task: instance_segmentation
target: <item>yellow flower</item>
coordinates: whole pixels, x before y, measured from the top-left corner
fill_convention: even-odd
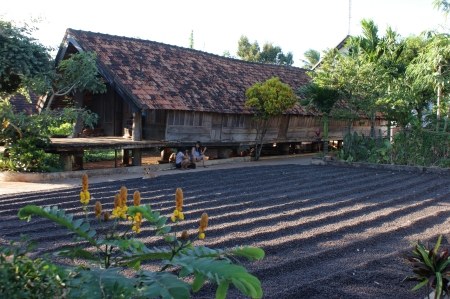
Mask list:
[[[141,201],[140,194],[140,192],[136,190],[133,195],[133,202],[134,206],[139,206]]]
[[[88,204],[90,199],[90,195],[89,192],[85,191],[80,191],[80,201],[83,205],[87,205]]]
[[[84,204],[85,198],[85,196],[84,191],[80,191],[80,202]]]
[[[177,188],[175,196],[176,205],[176,209],[181,212],[182,211],[183,201],[183,193],[181,188]]]
[[[112,218],[121,218],[125,219],[127,218],[126,213],[128,209],[127,206],[122,206],[124,207],[117,206],[119,207],[114,208],[112,212]]]
[[[135,216],[134,217],[135,224],[132,228],[133,231],[136,231],[137,234],[140,233],[140,229],[142,221],[142,217],[141,213],[137,212]]]
[[[83,191],[87,191],[88,189],[88,176],[85,172],[85,174],[83,174],[82,179],[82,189]]]
[[[101,216],[102,212],[102,206],[100,202],[98,200],[95,204],[94,209],[96,216],[96,218],[99,218]]]
[[[206,229],[208,225],[208,216],[206,212],[204,212],[201,217],[199,230],[197,230],[201,233],[203,233]]]
[[[140,224],[142,221],[142,214],[139,212],[138,211],[134,217],[134,220],[135,222]]]
[[[178,217],[180,220],[184,220],[184,214],[181,212],[180,211]]]
[[[179,214],[179,212],[176,208],[173,213],[173,214],[176,218]]]
[[[176,222],[176,218],[173,214],[171,217],[172,222]]]
[[[130,221],[134,219],[130,216],[128,216],[128,220]]]
[[[6,121],[3,121],[3,128],[7,129],[6,128],[10,125],[9,124],[8,120],[4,120]]]
[[[203,233],[199,233],[198,238],[202,240],[205,238],[205,234],[202,232]]]

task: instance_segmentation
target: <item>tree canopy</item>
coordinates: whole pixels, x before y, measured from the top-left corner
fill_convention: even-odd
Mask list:
[[[304,55],[305,59],[301,59],[301,61],[303,64],[303,68],[312,70],[311,69],[320,61],[321,56],[319,51],[312,49],[308,49],[310,50],[305,51],[303,55]]]
[[[25,24],[21,26],[17,26],[12,22],[0,19],[0,92],[11,94],[16,92],[21,88],[28,87],[32,87],[30,81],[35,78],[47,73],[53,69],[53,62],[49,53],[50,49],[44,46],[31,36],[33,32],[38,28]]]
[[[248,100],[245,102],[245,106],[248,107],[255,108],[254,120],[256,123],[256,130],[257,132],[255,142],[255,157],[257,161],[259,158],[265,135],[268,129],[268,126],[271,118],[281,115],[286,110],[293,107],[297,101],[297,98],[289,85],[283,83],[276,77],[272,77],[263,83],[257,82],[246,91],[245,95]]]
[[[237,56],[243,60],[254,62],[258,62],[270,64],[286,65],[290,65],[294,64],[292,51],[284,54],[280,46],[274,46],[272,42],[266,42],[263,46],[262,51],[257,41],[250,43],[248,38],[242,34],[238,42],[238,47]]]

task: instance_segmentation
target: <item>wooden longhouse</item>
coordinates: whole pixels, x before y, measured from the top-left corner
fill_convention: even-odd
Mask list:
[[[224,157],[229,150],[253,146],[256,132],[252,118],[254,111],[246,107],[245,91],[257,82],[263,82],[274,76],[290,86],[294,91],[309,83],[309,77],[304,69],[293,67],[248,62],[219,56],[200,51],[146,40],[68,29],[56,58],[58,62],[79,51],[92,51],[98,54],[98,69],[107,84],[107,92],[103,94],[77,93],[73,98],[79,106],[88,108],[99,115],[98,129],[102,131],[105,136],[118,138],[129,137],[121,146],[104,144],[97,148],[133,149],[133,165],[140,165],[140,152],[141,148],[189,146],[199,139],[205,146],[219,148],[218,157]],[[268,144],[277,144],[285,153],[289,146],[298,148],[302,143],[310,143],[316,141],[316,132],[322,127],[318,118],[297,104],[292,108],[274,120],[264,140]],[[70,143],[76,140],[67,140],[54,145],[56,152],[76,153],[94,146],[82,145],[78,139],[71,148]],[[331,121],[329,127],[329,140],[342,140],[347,128],[347,122]],[[363,124],[356,121],[352,129],[359,132],[371,130],[368,121]],[[51,108],[64,105],[62,101],[55,100]]]

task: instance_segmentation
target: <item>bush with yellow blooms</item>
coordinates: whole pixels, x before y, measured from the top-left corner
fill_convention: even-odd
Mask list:
[[[135,191],[133,195],[133,205],[128,207],[128,191],[124,185],[114,197],[114,207],[112,211],[104,211],[100,200],[91,205],[91,196],[88,189],[88,177],[85,173],[82,178],[82,188],[80,192],[80,201],[86,217],[75,220],[72,215],[57,207],[41,207],[30,205],[21,209],[18,214],[19,218],[30,220],[32,215],[38,215],[49,219],[68,229],[75,235],[74,240],[75,246],[58,250],[56,256],[81,259],[87,261],[82,265],[70,270],[71,276],[65,298],[166,298],[189,299],[192,292],[198,292],[207,280],[217,285],[216,298],[225,298],[230,284],[240,290],[243,294],[252,298],[262,298],[261,282],[243,267],[233,264],[230,256],[247,258],[251,260],[264,258],[264,251],[258,248],[244,247],[237,247],[233,250],[212,249],[205,246],[194,246],[194,242],[205,239],[205,233],[208,226],[208,213],[202,213],[198,233],[190,235],[183,227],[184,214],[183,209],[184,196],[181,188],[177,188],[175,194],[175,209],[170,216],[171,222],[167,223],[168,218],[153,210],[149,204],[142,205],[140,191]],[[157,247],[146,244],[137,238],[142,230],[155,230],[155,235],[164,238],[167,246]],[[160,271],[142,270],[140,264],[150,260],[162,261]],[[90,208],[97,223],[95,231],[88,217]],[[131,277],[123,274],[124,269],[134,270],[136,274]]]

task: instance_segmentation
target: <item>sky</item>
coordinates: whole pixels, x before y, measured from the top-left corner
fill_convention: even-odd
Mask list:
[[[236,55],[238,40],[243,35],[247,36],[250,42],[257,41],[261,48],[266,41],[281,47],[284,53],[292,52],[294,56],[294,66],[301,67],[304,52],[310,49],[321,51],[334,47],[348,35],[361,35],[360,20],[372,18],[379,29],[379,36],[383,36],[387,26],[393,27],[403,38],[413,34],[417,35],[425,30],[442,28],[446,23],[442,13],[433,8],[432,0],[351,0],[351,9],[349,14],[349,0],[233,0],[225,1],[203,0],[129,0],[125,1],[113,0],[80,0],[68,2],[49,0],[1,0],[0,14],[4,20],[28,21],[32,18],[42,17],[43,21],[38,25],[39,29],[33,36],[46,46],[59,47],[67,28],[138,38],[189,48],[189,38],[193,30],[195,49],[219,55],[228,50],[232,55]]]

